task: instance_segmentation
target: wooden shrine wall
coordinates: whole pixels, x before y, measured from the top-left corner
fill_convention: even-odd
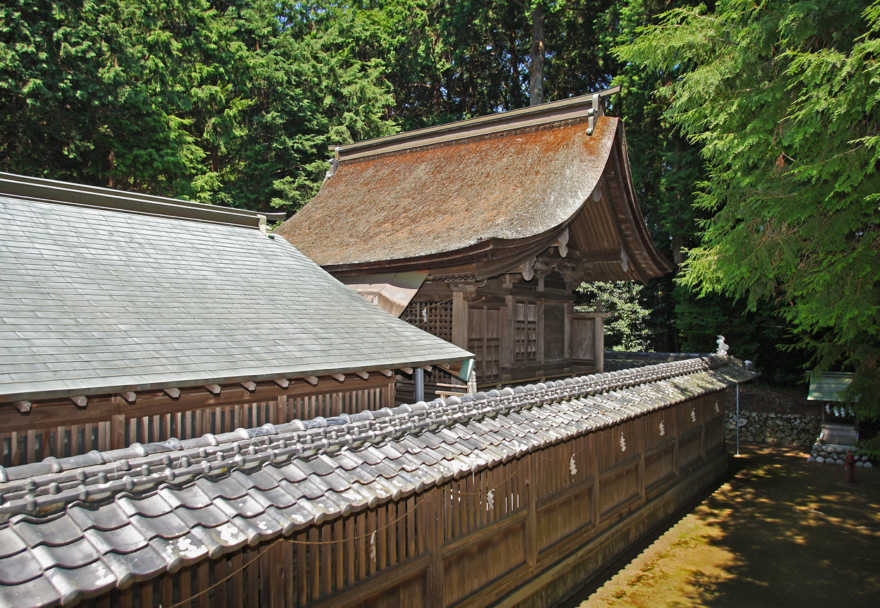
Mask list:
[[[507,275],[477,284],[427,282],[399,318],[475,354],[475,369],[478,385],[483,388],[515,383],[537,382],[548,379],[602,371],[602,313],[573,313],[574,296],[567,288],[565,282],[552,274],[541,280],[521,281],[520,275]],[[443,384],[457,383],[448,374],[436,369],[425,377],[426,400],[434,399],[436,389],[449,390]],[[399,388],[399,396],[404,403],[413,394],[408,383]]]
[[[675,405],[602,431],[586,434],[411,496],[305,529],[258,546],[204,561],[122,591],[116,590],[83,603],[89,607],[156,608],[201,607],[255,607],[287,608],[316,606],[411,607],[487,606],[522,585],[565,556],[619,524],[622,518],[657,498],[724,452],[723,427],[723,391]]]
[[[267,423],[278,424],[298,419],[305,420],[394,406],[394,380],[379,374],[371,374],[367,381],[351,375],[343,383],[324,377],[314,387],[302,380],[293,380],[288,388],[258,385],[256,391],[250,392],[241,387],[223,389],[218,397],[198,388],[174,401],[160,392],[153,395],[139,395],[135,403],[129,404],[117,396],[105,399],[90,399],[85,408],[78,408],[67,399],[54,404],[34,405],[29,413],[22,414],[10,404],[0,404],[0,447],[2,451],[2,465],[8,467],[40,461],[50,456],[58,458],[83,454],[93,450],[103,451],[125,447],[135,442],[145,443],[165,440],[173,437],[184,439],[233,431],[238,428],[254,428]]]

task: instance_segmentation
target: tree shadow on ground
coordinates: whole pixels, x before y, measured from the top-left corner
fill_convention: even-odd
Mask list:
[[[729,476],[709,492],[665,523],[661,528],[591,582],[564,606],[754,606],[877,606],[880,595],[880,470],[856,469],[860,484],[854,487],[843,484],[843,467],[808,464],[804,455],[793,449],[754,445],[745,447],[742,457],[732,458]]]

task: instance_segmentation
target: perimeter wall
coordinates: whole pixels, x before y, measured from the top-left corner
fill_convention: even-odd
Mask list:
[[[438,486],[269,541],[187,567],[86,601],[84,605],[148,608],[189,606],[229,608],[332,606],[439,608],[499,605],[552,606],[564,599],[620,553],[720,476],[725,469],[723,392],[716,391],[599,431],[588,433]]]

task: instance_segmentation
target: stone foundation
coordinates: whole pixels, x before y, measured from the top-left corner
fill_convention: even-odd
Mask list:
[[[813,462],[839,465],[841,466],[845,464],[845,458],[848,451],[856,451],[853,446],[814,443],[808,462]],[[855,467],[873,468],[869,460],[868,456],[855,455]]]
[[[814,444],[821,430],[821,418],[817,416],[767,414],[741,411],[739,424],[741,441],[789,445],[806,447]],[[736,412],[726,412],[725,436],[729,440],[736,440]]]

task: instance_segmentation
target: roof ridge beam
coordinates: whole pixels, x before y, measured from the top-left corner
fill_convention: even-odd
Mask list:
[[[602,113],[600,107],[602,98],[621,92],[621,87],[617,86],[596,93],[579,96],[529,107],[417,130],[346,145],[332,145],[328,148],[340,162],[353,159],[429,145],[523,128],[531,127],[578,118],[591,117],[593,121]]]

